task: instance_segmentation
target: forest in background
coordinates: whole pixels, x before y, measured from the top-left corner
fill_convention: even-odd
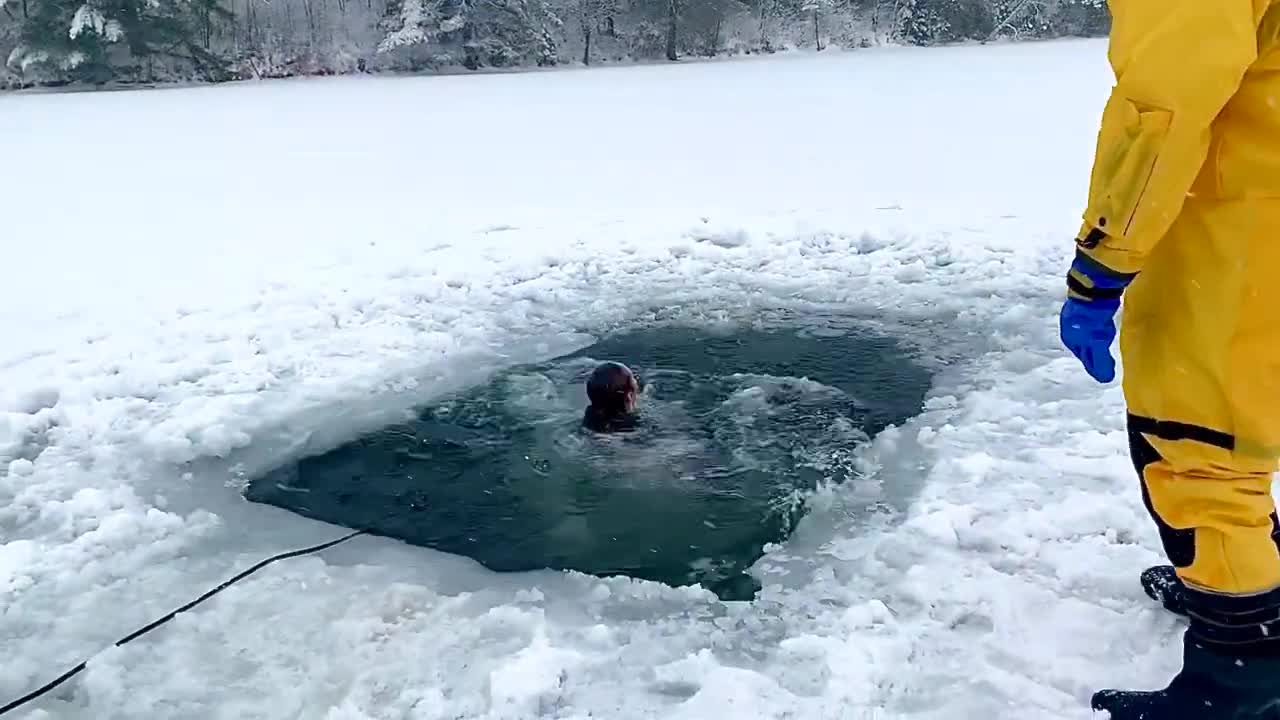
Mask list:
[[[77,84],[121,84],[227,80],[364,72],[437,72],[446,70],[640,62],[811,49],[868,47],[887,44],[929,45],[967,41],[1100,36],[1108,32],[1109,18],[1105,0],[0,0],[0,87]]]

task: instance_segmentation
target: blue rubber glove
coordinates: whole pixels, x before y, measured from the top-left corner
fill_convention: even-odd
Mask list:
[[[1135,276],[1116,273],[1104,267],[1081,253],[1077,253],[1068,275],[1068,296],[1060,312],[1060,332],[1063,343],[1082,363],[1088,374],[1101,383],[1111,382],[1115,378],[1116,364],[1109,350],[1116,336],[1115,314],[1119,308],[1122,294]]]

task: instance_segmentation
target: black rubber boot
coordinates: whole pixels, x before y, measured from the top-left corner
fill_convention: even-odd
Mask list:
[[[1169,565],[1161,565],[1149,568],[1142,573],[1140,580],[1143,588],[1147,595],[1157,602],[1161,603],[1166,610],[1181,616],[1188,616],[1184,601],[1182,581],[1178,577],[1173,566]]]
[[[1280,656],[1237,657],[1212,650],[1196,641],[1188,632],[1184,637],[1184,667],[1166,689],[1148,692],[1112,690],[1103,690],[1093,695],[1092,706],[1095,711],[1109,711],[1111,720],[1275,720],[1280,717]]]

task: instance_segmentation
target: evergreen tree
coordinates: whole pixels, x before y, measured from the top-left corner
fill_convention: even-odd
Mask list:
[[[219,80],[226,76],[225,62],[207,48],[214,23],[226,20],[231,15],[212,0],[101,0],[84,3],[79,0],[41,0],[29,7],[17,47],[9,58],[9,64],[26,73],[62,78],[68,81],[100,83],[119,78],[151,80],[155,77],[157,63],[182,65],[201,79]]]
[[[80,0],[41,0],[28,10],[17,45],[8,58],[8,64],[25,76],[69,82],[101,83],[113,78],[112,65],[108,58],[108,47],[122,40],[123,28],[116,20],[109,21],[95,8],[80,4]]]
[[[896,20],[897,36],[906,42],[917,45],[929,45],[943,40],[950,34],[950,24],[939,10],[940,0],[899,0]]]
[[[400,47],[432,42],[451,52],[462,66],[471,69],[488,66],[505,67],[528,64],[555,65],[558,58],[556,34],[562,23],[545,0],[404,0],[396,10],[400,22],[383,40],[379,48],[385,52]]]

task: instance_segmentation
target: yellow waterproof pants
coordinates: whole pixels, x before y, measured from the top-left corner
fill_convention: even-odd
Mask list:
[[[1280,197],[1227,199],[1208,194],[1189,197],[1180,214],[1125,295],[1120,340],[1134,460],[1142,481],[1143,497],[1158,526],[1169,559],[1188,588],[1217,595],[1248,596],[1280,588],[1280,528],[1270,490],[1280,454]]]

